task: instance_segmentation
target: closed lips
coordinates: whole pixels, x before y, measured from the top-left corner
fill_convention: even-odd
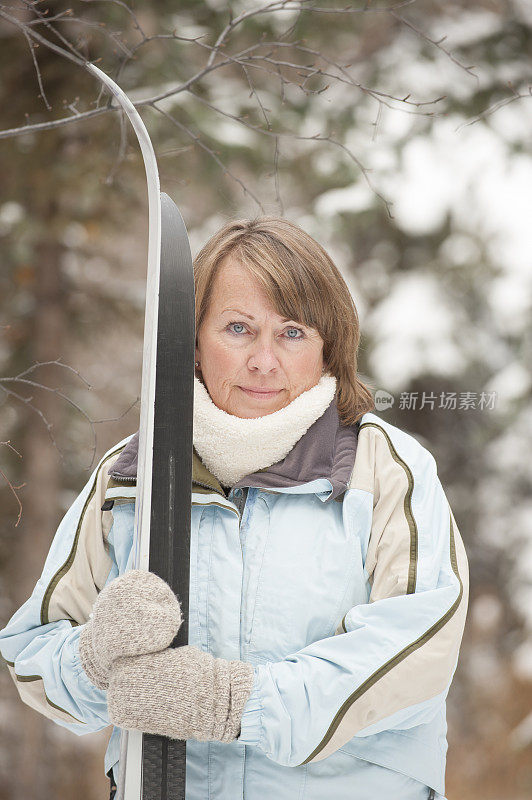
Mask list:
[[[247,391],[250,391],[256,393],[273,393],[281,390],[271,389],[256,389],[245,387],[239,387]]]

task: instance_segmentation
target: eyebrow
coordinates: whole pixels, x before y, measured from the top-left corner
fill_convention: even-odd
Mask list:
[[[244,316],[253,321],[255,320],[255,318],[247,313],[235,308],[227,308],[222,311],[222,313],[229,312],[235,312],[240,314]]]
[[[252,321],[255,321],[255,318],[253,316],[246,313],[239,309],[233,308],[227,308],[222,311],[222,313],[229,312],[235,312],[241,315],[246,317]],[[282,322],[292,321],[296,321],[295,320],[291,320],[291,318],[286,317],[282,319]]]

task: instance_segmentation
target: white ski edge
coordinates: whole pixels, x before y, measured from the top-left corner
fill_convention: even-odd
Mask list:
[[[109,76],[91,63],[86,61],[85,67],[108,88],[128,117],[135,131],[143,155],[148,189],[149,229],[147,281],[144,333],[137,482],[137,498],[135,506],[134,542],[134,568],[149,570],[150,519],[151,503],[156,362],[161,240],[161,207],[159,174],[154,150],[147,130],[138,112],[126,94]],[[134,730],[130,731],[122,730],[121,742],[120,769],[117,789],[116,800],[142,800],[142,732]]]

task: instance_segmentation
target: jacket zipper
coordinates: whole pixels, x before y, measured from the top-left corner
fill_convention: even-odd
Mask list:
[[[243,545],[241,534],[241,526],[242,522],[243,512],[247,498],[249,487],[246,487],[241,490],[240,498],[236,502],[237,509],[239,516],[239,538],[241,547],[241,551],[242,561],[244,560]]]
[[[136,477],[124,476],[121,475],[117,476],[110,474],[109,478],[110,477],[117,481],[124,482],[129,482],[136,483],[137,479]],[[216,489],[211,485],[197,481],[194,481],[194,484],[210,490],[216,493]]]
[[[239,516],[239,532],[242,520],[243,512],[248,495],[249,487],[243,487],[240,498],[235,503]],[[136,482],[136,477],[119,476],[113,479],[118,480],[125,482]],[[203,488],[216,492],[216,491],[211,485],[198,481],[194,481],[194,484]],[[241,541],[241,545],[242,557],[243,555],[243,547]],[[101,510],[107,510],[107,506],[106,508]],[[109,501],[105,502],[109,504]]]
[[[249,490],[249,487],[245,487],[241,490],[241,494],[236,503],[239,516],[239,536],[241,547],[242,562],[244,562],[243,544],[241,536],[241,528],[243,513],[247,499]],[[246,780],[245,776],[246,772],[246,752],[244,752],[244,759],[242,777],[242,800],[245,798],[244,789]],[[243,646],[240,642],[240,648]],[[244,747],[244,751],[248,750]],[[242,612],[242,605],[241,607],[241,614]],[[241,648],[240,651],[242,653]]]
[[[242,520],[243,512],[248,495],[249,487],[246,487],[241,490],[241,494],[239,499],[235,503],[237,507],[239,513],[240,519],[240,523]]]

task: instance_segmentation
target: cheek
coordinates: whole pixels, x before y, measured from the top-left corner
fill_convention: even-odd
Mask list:
[[[318,346],[312,346],[301,351],[294,360],[294,366],[298,372],[307,373],[316,369],[319,363],[321,370],[322,354],[322,347]]]
[[[206,360],[209,364],[212,370],[218,373],[229,371],[232,366],[242,363],[243,355],[239,349],[226,340],[222,336],[214,335],[204,342],[204,351],[206,354]]]

